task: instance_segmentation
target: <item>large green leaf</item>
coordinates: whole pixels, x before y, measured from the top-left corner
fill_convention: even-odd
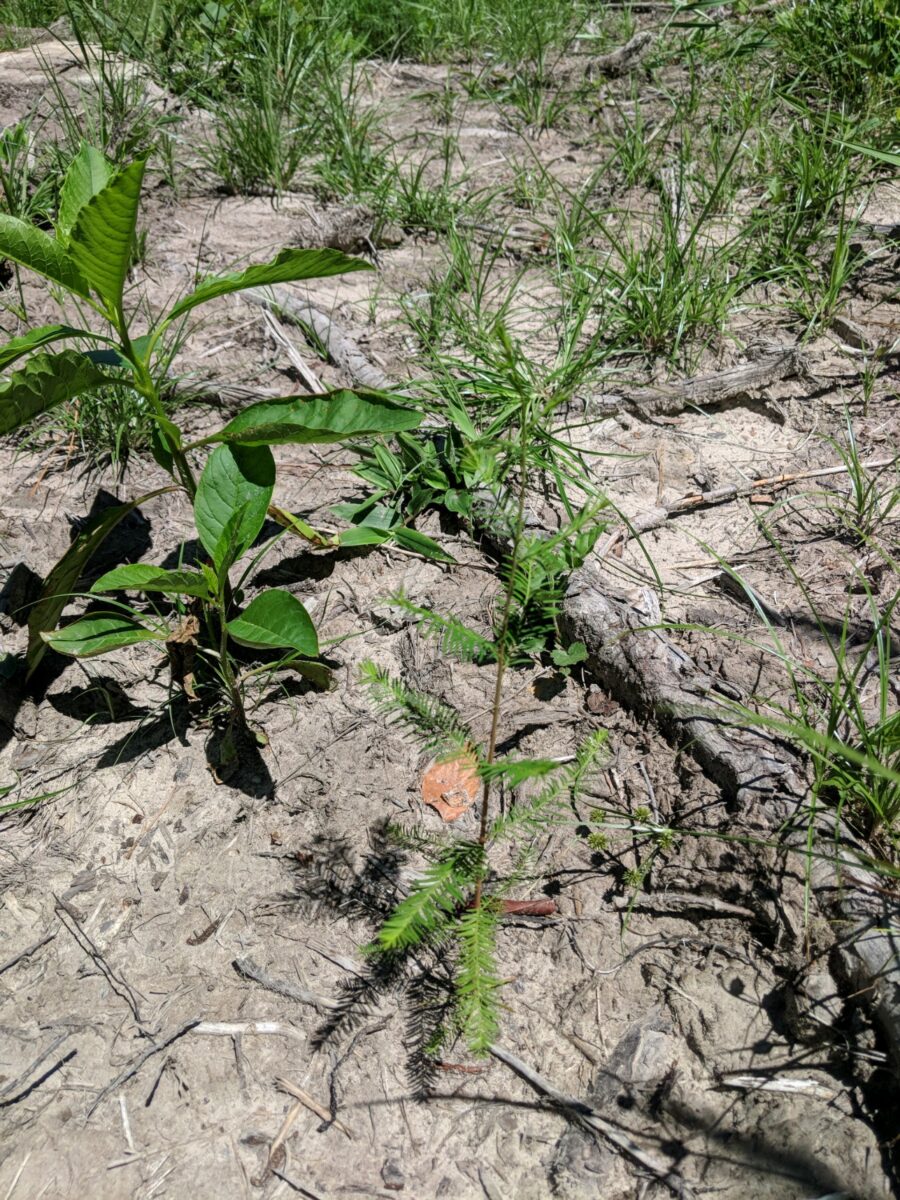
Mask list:
[[[92,594],[120,590],[139,590],[145,592],[158,592],[170,595],[184,595],[209,599],[210,587],[204,575],[200,572],[186,569],[178,570],[167,570],[150,564],[138,563],[122,565],[108,572],[95,582],[91,588]]]
[[[364,260],[350,257],[336,250],[328,249],[288,249],[279,252],[275,259],[266,264],[254,264],[239,272],[211,278],[175,305],[165,319],[170,321],[182,316],[195,307],[221,295],[250,288],[331,276],[359,270],[372,270],[371,265]]]
[[[63,244],[67,242],[79,214],[84,206],[107,185],[113,173],[113,167],[101,152],[84,142],[78,153],[72,160],[67,171],[61,188],[56,225],[57,236]]]
[[[61,339],[82,336],[90,336],[86,332],[64,324],[55,324],[36,328],[21,336],[14,338],[0,349],[0,372],[4,370],[20,358],[44,346]]]
[[[9,379],[0,383],[0,435],[10,432],[42,413],[85,392],[105,385],[112,381],[80,351],[68,350],[55,354],[39,354],[30,359],[22,369],[12,374]]]
[[[318,643],[316,631],[312,621],[301,602],[289,592],[279,589],[271,589],[254,598],[241,615],[228,622],[228,632],[239,644],[256,648],[292,649],[308,657],[315,657],[318,653]]]
[[[90,298],[90,287],[75,261],[69,255],[63,245],[43,231],[15,217],[0,214],[0,255],[32,270],[84,298]]]
[[[271,451],[265,446],[219,446],[210,456],[201,475],[194,503],[194,516],[200,539],[219,572],[225,569],[253,544],[264,523],[274,487],[275,466]]]
[[[41,633],[54,629],[71,594],[91,557],[120,521],[138,506],[155,497],[178,489],[171,485],[156,490],[127,503],[108,508],[94,517],[79,534],[65,553],[46,576],[40,596],[29,614],[28,623],[29,638],[26,656],[29,677],[33,674],[47,649]]]
[[[135,231],[146,160],[140,158],[120,171],[80,209],[68,242],[69,252],[78,269],[103,300],[114,310],[121,305],[125,281],[132,259]]]
[[[80,658],[93,657],[121,647],[144,641],[165,641],[165,633],[149,629],[124,614],[98,614],[85,617],[55,631],[42,633],[43,640],[57,652]]]
[[[351,548],[378,545],[390,540],[391,534],[387,531],[368,526],[358,525],[340,531],[336,536],[337,544],[342,547]]]
[[[455,559],[449,554],[433,539],[415,529],[405,526],[395,526],[390,532],[397,544],[408,551],[419,554],[423,557],[437,561],[448,563],[456,563]]]
[[[363,393],[341,390],[320,397],[306,398],[291,397],[249,405],[220,431],[209,439],[248,445],[291,443],[327,443],[357,436],[393,433],[414,428],[422,422],[423,414],[376,393]]]

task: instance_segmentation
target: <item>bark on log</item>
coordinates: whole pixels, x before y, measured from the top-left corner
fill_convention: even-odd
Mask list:
[[[331,362],[345,371],[356,385],[374,390],[385,391],[393,390],[395,385],[360,349],[357,343],[343,333],[330,316],[307,300],[295,295],[283,288],[248,289],[243,295],[250,302],[270,311],[282,320],[309,330],[321,344]]]
[[[609,416],[621,412],[630,412],[640,416],[675,415],[692,406],[704,407],[740,399],[773,383],[802,372],[802,358],[799,350],[793,346],[776,348],[765,353],[754,361],[708,375],[693,377],[675,384],[633,389],[620,393],[605,394],[589,397],[584,404],[588,413]]]

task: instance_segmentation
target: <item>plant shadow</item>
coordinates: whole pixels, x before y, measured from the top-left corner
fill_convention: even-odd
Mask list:
[[[430,1096],[441,1064],[434,1051],[441,1042],[453,1011],[453,968],[442,946],[419,945],[409,950],[386,954],[367,947],[357,972],[340,983],[334,1009],[313,1033],[312,1044],[317,1050],[358,1028],[388,995],[398,998],[405,1020],[404,1042],[407,1077],[415,1099],[424,1100]],[[368,926],[381,925],[406,893],[400,875],[407,862],[407,852],[396,844],[386,820],[370,831],[370,847],[359,863],[348,838],[320,835],[295,859],[295,889],[281,898],[313,920],[326,914],[365,922]]]
[[[123,723],[142,719],[151,715],[151,710],[144,706],[135,705],[119,681],[109,676],[100,676],[93,679],[86,686],[76,686],[63,693],[57,693],[47,697],[48,703],[58,712],[73,719],[94,725]]]

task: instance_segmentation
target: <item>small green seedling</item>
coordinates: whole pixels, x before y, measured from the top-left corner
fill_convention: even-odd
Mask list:
[[[596,536],[596,523],[587,529],[588,517],[551,538],[534,538],[525,534],[525,498],[528,485],[529,393],[523,385],[516,431],[520,463],[507,532],[510,546],[501,570],[502,587],[491,634],[482,633],[455,616],[411,604],[401,595],[393,600],[417,618],[420,633],[438,638],[443,653],[482,665],[493,664],[494,683],[488,737],[479,737],[461,712],[447,703],[412,688],[369,661],[363,665],[362,679],[380,712],[415,735],[426,749],[463,765],[463,769],[481,782],[481,798],[477,830],[466,837],[445,837],[422,849],[432,861],[385,919],[369,951],[374,970],[388,973],[406,956],[436,946],[452,948],[456,960],[449,1025],[447,1004],[419,1014],[423,1027],[433,1022],[431,1046],[437,1046],[454,1031],[461,1033],[472,1053],[485,1055],[496,1036],[501,1008],[499,993],[502,983],[494,954],[497,930],[509,893],[530,877],[539,833],[571,816],[571,807],[606,758],[606,730],[595,730],[579,747],[573,759],[502,757],[503,682],[509,668],[533,663],[533,657],[547,651],[554,641],[556,606],[565,573],[573,568],[573,555],[586,554]],[[498,793],[541,781],[538,792],[497,813]],[[584,645],[576,643],[550,652],[556,666],[567,669],[587,657]],[[502,843],[512,847],[512,865],[501,871],[494,847]]]

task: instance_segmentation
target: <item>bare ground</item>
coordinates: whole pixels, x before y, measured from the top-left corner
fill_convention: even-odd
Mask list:
[[[49,661],[36,695],[2,692],[2,777],[66,794],[1,832],[0,1195],[8,1197],[430,1196],[650,1200],[675,1188],[616,1142],[590,1135],[499,1061],[473,1062],[457,1045],[424,1077],[421,996],[444,976],[439,958],[379,990],[329,1037],[334,1005],[368,982],[360,946],[423,860],[387,842],[384,822],[412,817],[431,830],[441,822],[418,802],[423,757],[373,714],[355,679],[366,657],[486,721],[491,672],[446,661],[384,602],[402,584],[410,598],[484,622],[496,586],[489,556],[425,523],[459,558],[452,569],[393,552],[315,554],[282,540],[254,582],[291,588],[310,608],[337,664],[338,689],[325,695],[283,685],[260,689],[253,718],[270,740],[221,785],[207,767],[210,732],[190,723],[139,649],[84,664]],[[547,837],[528,896],[555,895],[558,917],[508,919],[498,943],[506,1006],[501,1045],[614,1126],[699,1195],[790,1200],[841,1192],[865,1200],[896,1195],[890,1076],[864,1000],[829,972],[838,931],[818,913],[804,914],[803,867],[773,851],[715,838],[685,838],[654,865],[651,889],[635,895],[623,878],[643,852],[625,835],[601,853],[563,829]],[[653,418],[572,413],[583,446],[638,457],[593,459],[597,482],[631,519],[687,494],[835,462],[819,434],[838,430],[846,388],[857,385],[860,356],[836,334],[807,348],[806,373],[713,409]],[[692,757],[589,678],[550,681],[535,670],[512,673],[504,697],[504,736],[523,753],[567,754],[592,727],[610,730],[611,759],[592,805],[614,797],[683,829],[741,836],[742,815]],[[825,661],[819,631],[803,622],[804,598],[754,522],[755,505],[746,497],[670,519],[643,542],[668,587],[664,616],[760,639],[767,635],[746,602],[721,590],[714,553],[743,566],[754,589],[779,613],[794,652]],[[266,199],[224,199],[201,193],[152,201],[144,212],[154,250],[145,275],[154,307],[185,286],[192,275],[305,238],[324,209],[311,195],[275,207]],[[155,468],[133,460],[125,479],[80,471],[64,441],[0,449],[7,488],[0,532],[4,577],[21,563],[41,576],[67,546],[74,526],[105,496],[134,496],[159,482]],[[435,239],[408,237],[379,251],[379,273],[315,286],[310,291],[392,378],[414,373],[415,351],[393,319],[399,297],[421,287],[441,257]],[[256,309],[235,298],[218,304],[177,367],[287,392],[293,385]],[[842,613],[850,552],[829,523],[786,506],[782,520],[798,571],[826,610]],[[281,448],[278,503],[328,524],[328,505],[357,493],[344,455]],[[188,505],[164,497],[122,529],[98,573],[117,555],[161,563],[193,535]],[[726,682],[744,684],[763,668],[740,642],[685,632],[684,644]],[[897,445],[898,408],[892,360],[857,435],[871,458]],[[467,117],[462,149],[473,167],[496,179],[499,141],[519,141],[489,110]],[[396,67],[378,77],[401,122],[416,123],[414,92],[432,69]],[[608,560],[626,598],[650,580],[646,556],[632,539]],[[851,317],[872,338],[897,318],[895,304],[856,296]],[[557,132],[535,143],[545,162],[567,154],[573,179],[589,167],[590,153]],[[327,1121],[275,1084],[281,1078],[306,1091],[326,1111]],[[704,369],[744,361],[738,345],[722,343]],[[3,616],[4,650],[21,650],[25,631]],[[885,190],[875,221],[898,220],[897,193]],[[53,311],[48,297],[27,288],[32,317]],[[789,330],[758,328],[764,342],[790,341]],[[326,383],[342,378],[303,349]],[[882,570],[873,583],[887,595],[897,581]],[[198,428],[216,416],[196,409]]]

